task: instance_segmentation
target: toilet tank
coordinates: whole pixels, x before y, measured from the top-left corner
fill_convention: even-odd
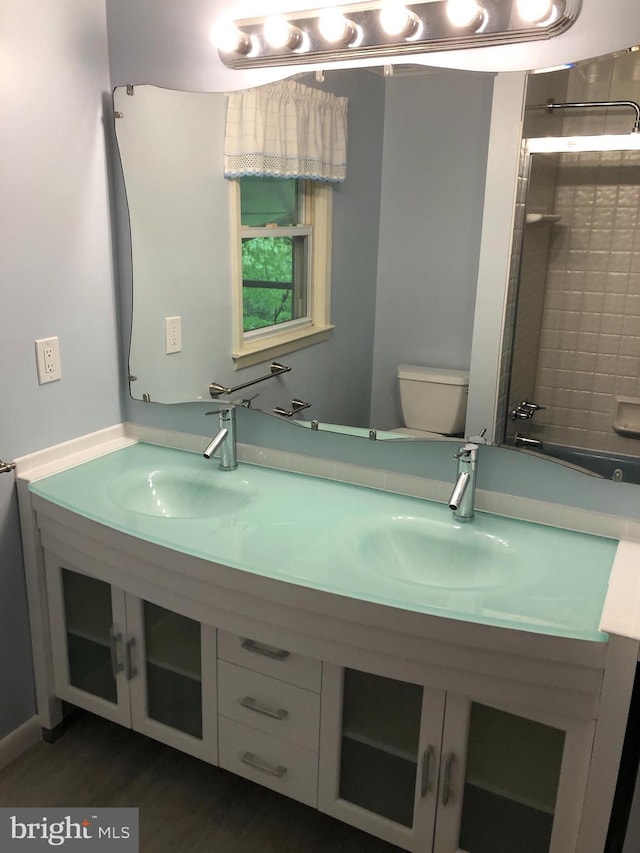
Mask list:
[[[401,407],[405,426],[413,429],[449,435],[455,435],[464,432],[469,380],[469,372],[465,371],[409,365],[398,365],[398,373]]]

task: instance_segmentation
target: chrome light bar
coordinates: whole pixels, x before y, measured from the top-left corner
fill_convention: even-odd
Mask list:
[[[548,39],[565,32],[576,20],[581,8],[581,0],[429,0],[425,2],[404,4],[399,0],[372,0],[288,14],[221,22],[213,30],[212,37],[224,63],[231,68],[265,67],[283,65],[294,65],[364,58],[386,58],[438,51]]]

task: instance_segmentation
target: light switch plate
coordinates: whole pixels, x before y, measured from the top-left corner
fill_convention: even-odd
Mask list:
[[[170,354],[180,352],[182,348],[181,316],[165,317],[165,350],[166,354]]]

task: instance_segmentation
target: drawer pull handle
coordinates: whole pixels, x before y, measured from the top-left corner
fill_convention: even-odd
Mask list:
[[[259,654],[274,660],[283,661],[290,656],[290,652],[286,650],[277,648],[262,644],[250,639],[244,639],[242,642],[242,648],[253,653]]]
[[[288,717],[289,712],[284,709],[275,709],[262,705],[256,701],[253,697],[247,696],[240,701],[241,706],[249,710],[269,717],[281,721]]]
[[[287,772],[287,767],[280,765],[273,765],[261,759],[251,752],[246,752],[241,756],[241,761],[254,769],[255,769],[278,778],[282,778]]]

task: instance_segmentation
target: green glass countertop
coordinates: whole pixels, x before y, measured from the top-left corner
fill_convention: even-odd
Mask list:
[[[605,642],[608,636],[597,630],[618,541],[482,513],[466,524],[455,522],[447,505],[298,474],[241,463],[235,471],[221,471],[216,460],[206,460],[198,454],[139,443],[30,483],[31,493],[87,518],[146,541],[247,572],[339,595],[422,613],[551,635]]]

